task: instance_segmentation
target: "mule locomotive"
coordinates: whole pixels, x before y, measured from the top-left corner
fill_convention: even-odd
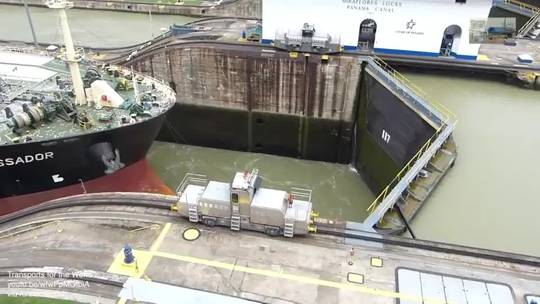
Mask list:
[[[243,229],[263,232],[271,236],[282,235],[286,237],[292,237],[296,235],[304,235],[315,231],[314,218],[316,214],[312,211],[311,190],[298,188],[292,188],[289,192],[275,189],[261,188],[261,179],[256,168],[250,172],[236,172],[232,183],[213,181],[208,181],[204,175],[187,173],[177,189],[179,200],[173,205],[173,209],[183,216],[188,218],[192,222],[201,222],[208,226],[220,225],[228,227],[232,230],[239,231]]]

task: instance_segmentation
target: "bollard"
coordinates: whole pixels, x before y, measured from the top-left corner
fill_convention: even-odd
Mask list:
[[[134,254],[133,256],[133,251],[131,247],[127,244],[126,244],[123,251],[124,253],[124,263],[127,264],[131,264],[134,262],[135,258]]]

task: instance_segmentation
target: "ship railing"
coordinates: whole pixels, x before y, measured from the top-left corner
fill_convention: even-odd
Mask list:
[[[23,93],[29,90],[36,85],[34,84],[36,83],[32,83],[24,81],[18,81],[18,83],[14,85],[12,85],[8,93],[4,96],[5,98],[4,102],[10,102],[14,99],[19,96]]]
[[[75,47],[75,54],[74,56],[76,61],[80,61],[85,60],[86,56],[86,54],[85,49],[81,47],[77,47],[76,49]],[[65,48],[63,48],[59,50],[58,49],[57,58],[63,61],[68,61],[67,54],[67,53],[65,50]]]
[[[71,1],[63,0],[46,0],[45,3],[49,8],[60,9],[68,9],[73,7],[74,5],[75,4]]]
[[[33,47],[21,47],[6,45],[2,45],[4,46],[0,46],[0,51],[13,52],[23,53],[28,54],[46,56],[52,57],[54,53],[49,51],[45,50],[38,49],[32,46]]]
[[[370,55],[371,61],[373,63],[383,71],[387,73],[385,76],[384,72],[380,75],[386,83],[394,84],[392,82],[396,81],[398,83],[394,87],[401,96],[405,98],[408,103],[416,110],[427,117],[431,122],[438,122],[439,125],[447,124],[451,124],[455,125],[457,122],[457,116],[444,105],[430,96],[419,87],[402,74],[394,69],[387,63],[376,55]]]
[[[135,82],[136,77],[141,77],[146,80],[154,84],[157,91],[161,92],[164,96],[163,100],[167,100],[167,103],[172,103],[176,102],[176,95],[172,88],[167,84],[165,80],[160,80],[156,78],[137,72],[136,72],[129,68],[121,66],[117,66],[120,72],[124,75],[134,74],[132,76]]]
[[[534,15],[535,13],[540,12],[540,8],[530,4],[515,0],[504,0],[503,2],[507,4],[516,6],[517,7],[522,11],[530,11],[530,13]],[[496,2],[500,1],[501,0],[496,0]]]
[[[208,180],[206,175],[201,174],[197,174],[188,172],[189,173],[186,173],[182,180],[176,189],[177,195],[181,195],[189,185],[194,185],[205,186],[208,184]]]
[[[306,201],[311,202],[312,194],[312,190],[310,189],[305,188],[291,187],[290,195],[291,193],[295,199],[298,199]]]
[[[0,78],[2,78],[11,85],[15,84],[18,85],[23,82],[28,83],[42,82],[43,81],[48,79],[47,77],[46,79],[35,77],[18,75],[16,76],[8,74],[0,73]]]

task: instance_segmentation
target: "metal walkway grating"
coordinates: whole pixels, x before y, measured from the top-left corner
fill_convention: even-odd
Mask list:
[[[509,304],[514,303],[514,299],[512,291],[509,286],[503,284],[474,280],[447,275],[430,273],[402,268],[397,271],[397,286],[400,293],[423,298],[428,303],[436,301],[444,303],[465,304]],[[412,304],[417,302],[403,300],[399,300],[398,304]]]

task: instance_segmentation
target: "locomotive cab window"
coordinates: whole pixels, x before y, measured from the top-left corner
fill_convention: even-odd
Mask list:
[[[233,202],[231,203],[237,204],[239,199],[238,200],[238,195],[237,193],[233,193],[232,196],[231,201]]]

